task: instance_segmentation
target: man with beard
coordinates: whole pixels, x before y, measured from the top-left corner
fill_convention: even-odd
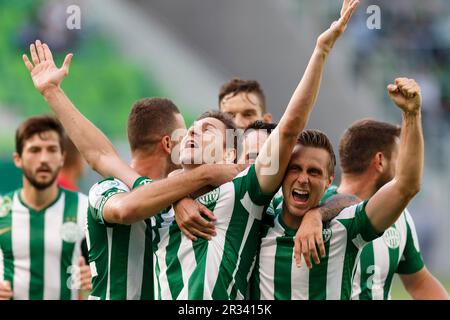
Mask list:
[[[352,299],[373,300],[390,299],[390,293],[395,272],[399,275],[408,293],[415,299],[449,299],[448,294],[440,283],[428,270],[425,265],[420,252],[419,243],[413,220],[406,208],[399,219],[384,233],[383,237],[376,239],[364,247],[357,265],[352,288]],[[339,187],[333,186],[328,189],[322,201],[333,195],[343,193],[356,195],[359,199],[369,199],[382,187],[394,178],[399,146],[400,128],[391,124],[368,119],[364,119],[356,122],[346,130],[340,142],[339,151],[341,161],[342,177]]]
[[[0,299],[40,300],[45,299],[76,299],[78,292],[77,268],[84,260],[81,256],[81,242],[84,237],[87,207],[87,197],[79,193],[69,191],[58,187],[56,178],[64,163],[63,130],[59,123],[53,118],[48,116],[39,116],[30,118],[20,125],[16,132],[16,151],[13,156],[15,165],[23,171],[23,187],[0,198]],[[84,281],[83,286],[85,290],[90,288],[90,268],[82,265],[81,270]]]

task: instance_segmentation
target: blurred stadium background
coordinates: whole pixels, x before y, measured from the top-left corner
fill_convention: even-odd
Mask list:
[[[179,0],[59,0],[0,0],[0,193],[20,187],[20,173],[11,162],[16,127],[25,117],[49,112],[46,104],[34,88],[21,59],[31,41],[38,38],[49,43],[56,53],[57,64],[61,63],[65,54],[71,52],[75,53],[70,74],[62,86],[79,109],[108,135],[125,158],[129,158],[126,137],[126,120],[130,107],[135,100],[148,96],[168,96],[181,108],[188,125],[202,111],[217,107],[218,89],[223,82],[234,76],[260,81],[265,91],[270,111],[278,121],[306,65],[318,34],[336,18],[341,4],[341,0],[229,0],[225,1]],[[426,168],[422,191],[409,207],[415,220],[425,261],[429,268],[450,289],[450,195],[450,143],[450,8],[450,0],[363,0],[346,36],[339,42],[328,63],[319,99],[310,124],[310,128],[320,128],[332,137],[335,148],[344,129],[357,119],[368,117],[400,123],[400,113],[389,103],[385,86],[397,76],[403,75],[416,78],[424,90],[424,123],[426,147]],[[66,29],[67,7],[76,3],[81,9],[81,30]],[[375,4],[381,8],[381,30],[369,30],[366,25],[368,7]],[[99,176],[87,169],[80,186],[85,193]],[[393,299],[409,299],[397,279],[393,291]]]

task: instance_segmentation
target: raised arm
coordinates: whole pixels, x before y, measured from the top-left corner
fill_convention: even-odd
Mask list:
[[[112,176],[116,177],[131,187],[132,183],[140,176],[124,162],[119,156],[111,143],[107,138],[96,126],[80,113],[63,91],[60,86],[64,78],[68,75],[72,54],[67,55],[61,68],[57,68],[55,64],[50,50],[47,44],[42,44],[38,39],[35,44],[30,44],[30,50],[32,62],[28,59],[27,55],[23,55],[24,62],[31,75],[34,85],[44,98],[64,127],[66,132],[75,145],[92,169],[96,171],[103,176]]]
[[[266,141],[256,161],[255,167],[259,183],[263,192],[267,193],[275,191],[280,186],[293,149],[296,143],[299,133],[305,128],[319,91],[323,71],[326,59],[339,36],[344,32],[353,13],[359,4],[359,0],[344,0],[342,6],[340,19],[332,24],[329,29],[319,36],[314,51],[302,78],[291,99],[277,127],[272,133]]]
[[[406,207],[410,200],[419,192],[422,178],[424,158],[424,145],[421,121],[421,107],[422,101],[420,87],[413,79],[401,78],[397,78],[394,84],[388,85],[388,92],[391,99],[402,111],[403,115],[400,144],[395,176],[392,180],[375,193],[366,205],[366,213],[373,226],[376,231],[381,233],[389,227],[395,222]]]

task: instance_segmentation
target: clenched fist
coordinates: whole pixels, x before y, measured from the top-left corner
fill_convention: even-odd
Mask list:
[[[417,82],[413,79],[403,78],[398,78],[395,80],[395,84],[389,84],[387,88],[388,88],[388,93],[392,101],[401,109],[406,113],[413,114],[420,112],[421,107],[422,103],[421,91],[420,87]]]

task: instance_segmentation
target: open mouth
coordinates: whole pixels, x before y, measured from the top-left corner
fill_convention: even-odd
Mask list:
[[[309,200],[310,194],[309,192],[305,190],[295,189],[292,192],[293,199],[297,202],[301,203],[305,203]]]
[[[200,146],[193,140],[188,140],[185,145],[186,148],[197,148]]]

